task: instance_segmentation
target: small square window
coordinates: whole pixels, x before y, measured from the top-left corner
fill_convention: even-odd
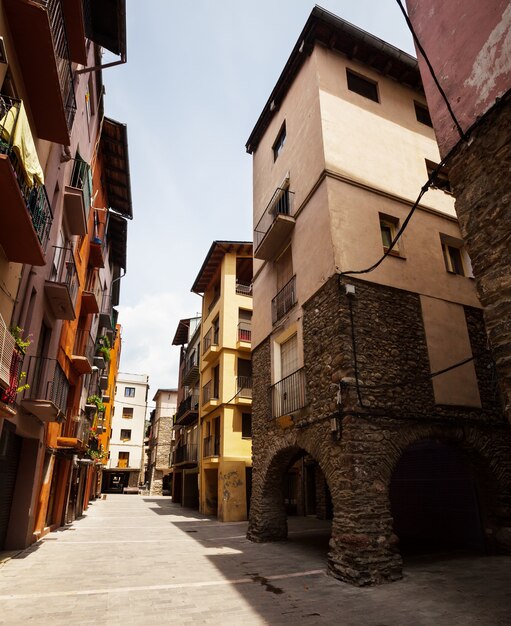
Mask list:
[[[134,411],[133,407],[123,407],[122,412],[122,418],[127,419],[132,419],[133,417],[133,411]]]
[[[349,90],[355,92],[364,97],[379,103],[377,83],[365,77],[363,77],[347,69],[347,85]]]
[[[446,167],[442,167],[440,171],[438,172],[435,180],[431,186],[434,189],[439,189],[447,193],[451,193],[451,188],[449,178],[449,172]],[[428,177],[431,177],[433,171],[440,165],[427,159],[425,160]]]
[[[131,429],[121,429],[120,434],[120,439],[123,441],[130,441],[131,439]]]
[[[125,397],[135,397],[135,388],[133,387],[125,387],[124,394]]]
[[[272,147],[274,157],[274,161],[276,161],[282,150],[284,146],[286,139],[286,126],[285,122],[284,122]]]
[[[416,119],[420,122],[430,127],[433,127],[432,121],[430,115],[428,107],[425,105],[414,101],[414,106],[416,115]]]

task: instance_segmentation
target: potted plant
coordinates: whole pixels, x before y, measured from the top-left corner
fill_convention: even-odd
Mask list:
[[[111,347],[110,342],[107,336],[103,335],[98,340],[98,344],[97,353],[102,355],[106,363],[110,362],[111,356]]]
[[[92,409],[93,408],[99,413],[104,412],[106,408],[105,404],[103,403],[101,398],[97,395],[92,395],[87,398],[86,404],[86,408]]]

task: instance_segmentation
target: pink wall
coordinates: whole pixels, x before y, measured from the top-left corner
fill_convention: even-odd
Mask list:
[[[504,94],[511,87],[511,5],[509,0],[430,0],[406,0],[409,15],[417,35],[435,71],[437,77],[463,130],[467,129],[494,104],[496,99]],[[458,142],[459,135],[425,63],[418,52],[420,69],[437,138],[442,157]]]

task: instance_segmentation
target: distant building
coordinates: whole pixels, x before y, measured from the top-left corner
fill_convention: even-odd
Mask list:
[[[252,289],[252,242],[213,241],[191,290],[203,296],[201,334],[200,384],[201,392],[199,403],[200,437],[200,472],[199,495],[200,512],[207,515],[216,515],[221,522],[245,520],[249,506],[252,474],[252,380],[251,357]]]
[[[171,470],[171,451],[174,438],[173,421],[177,406],[177,397],[178,393],[176,389],[158,389],[153,399],[156,404],[155,408],[151,413],[147,474],[148,486],[151,495],[171,495],[171,486],[170,482]]]
[[[253,390],[253,484],[248,535],[254,542],[285,539],[288,513],[333,518],[328,563],[333,576],[360,586],[400,579],[407,549],[430,551],[463,547],[492,551],[507,550],[511,511],[504,504],[511,496],[511,431],[503,415],[470,262],[455,215],[447,179],[442,178],[421,199],[407,229],[396,239],[432,168],[440,159],[423,92],[417,62],[413,57],[316,6],[310,16],[246,144],[253,158],[254,263],[252,344]],[[215,324],[204,319],[204,333]],[[205,293],[205,312],[210,301]]]
[[[471,257],[478,294],[485,311],[486,326],[496,362],[500,388],[503,393],[507,416],[511,420],[511,180],[509,164],[511,160],[511,7],[509,0],[428,0],[407,0],[408,13],[419,41],[426,53],[453,114],[449,113],[447,104],[436,84],[423,56],[419,54],[419,66],[433,123],[442,158],[450,154],[448,167],[462,233]]]
[[[107,492],[118,492],[122,493],[124,489],[137,488],[141,482],[144,462],[144,442],[149,384],[148,375],[133,374],[118,372],[114,406],[114,413],[112,418],[109,459],[103,472],[103,484],[102,491]]]
[[[180,346],[180,360],[178,394],[178,405],[174,424],[175,440],[172,455],[172,499],[174,503],[179,503],[183,506],[199,509],[199,439],[200,429],[198,419],[199,413],[200,391],[201,317],[180,319],[172,344]]]

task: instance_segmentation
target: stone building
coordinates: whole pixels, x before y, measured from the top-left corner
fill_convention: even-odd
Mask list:
[[[511,158],[511,6],[508,0],[488,0],[483,3],[473,0],[433,0],[427,4],[416,0],[407,0],[408,13],[419,42],[426,52],[436,78],[445,95],[444,99],[423,56],[419,54],[419,66],[442,158],[448,156],[449,176],[456,199],[455,205],[462,233],[471,255],[478,294],[484,308],[486,325],[499,376],[501,390],[504,395],[507,418],[511,421],[511,180],[508,166]],[[441,36],[448,31],[449,37]]]
[[[511,429],[504,418],[491,355],[487,348],[482,311],[445,176],[438,176],[436,186],[423,194],[406,229],[398,236],[421,189],[440,160],[415,58],[317,7],[312,12],[246,144],[253,157],[254,257],[252,352],[253,376],[253,484],[248,537],[254,541],[280,540],[287,536],[287,514],[304,513],[333,518],[328,565],[332,575],[360,586],[400,579],[406,551],[459,547],[481,550],[509,550]]]
[[[158,389],[153,399],[155,406],[151,421],[151,433],[148,456],[148,468],[147,473],[149,485],[150,495],[171,495],[170,487],[171,461],[171,450],[174,439],[173,421],[177,406],[177,389]]]

